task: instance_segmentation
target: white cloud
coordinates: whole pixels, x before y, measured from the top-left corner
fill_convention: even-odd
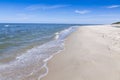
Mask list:
[[[90,12],[89,10],[75,10],[75,13],[80,14],[86,14]]]
[[[110,5],[112,6],[107,6],[107,8],[112,9],[112,8],[116,8],[120,7],[120,5]]]
[[[32,5],[25,8],[25,9],[30,10],[40,10],[53,9],[66,7],[69,5],[41,5],[37,4],[39,5]]]

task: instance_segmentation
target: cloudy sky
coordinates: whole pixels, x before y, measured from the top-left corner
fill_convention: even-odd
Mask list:
[[[0,0],[0,23],[72,23],[89,24],[108,24],[113,22],[120,21],[120,0]]]

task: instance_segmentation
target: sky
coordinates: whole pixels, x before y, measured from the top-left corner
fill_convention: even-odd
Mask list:
[[[0,0],[0,23],[70,23],[87,24],[109,24],[115,22],[120,21],[120,0]]]

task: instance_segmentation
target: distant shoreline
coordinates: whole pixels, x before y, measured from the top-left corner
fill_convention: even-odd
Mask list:
[[[114,24],[120,24],[120,22],[114,22],[116,23],[111,23]]]

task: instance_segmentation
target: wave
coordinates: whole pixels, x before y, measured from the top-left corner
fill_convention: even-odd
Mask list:
[[[16,58],[14,61],[4,64],[0,65],[0,80],[25,80],[23,79],[32,80],[39,80],[43,77],[47,75],[48,71],[47,64],[48,60],[50,60],[53,56],[54,55],[58,53],[60,51],[64,49],[64,41],[67,36],[71,33],[76,30],[76,27],[71,27],[69,28],[64,30],[60,32],[55,33],[55,39],[51,41],[37,47],[35,47],[29,50],[22,55],[17,57]],[[35,78],[30,78],[33,77]]]

